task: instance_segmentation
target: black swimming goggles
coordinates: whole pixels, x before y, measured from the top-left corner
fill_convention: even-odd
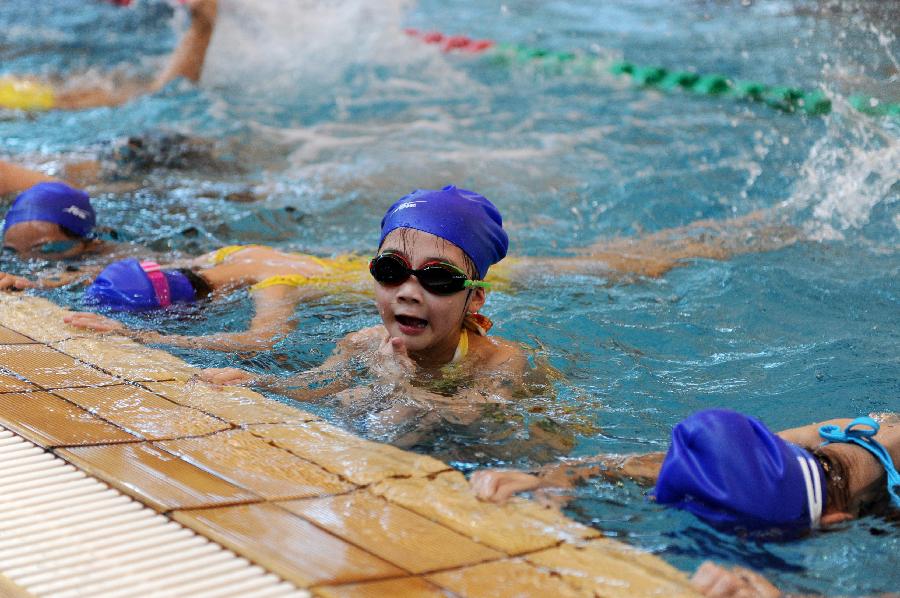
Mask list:
[[[422,287],[430,293],[437,295],[450,295],[466,289],[477,288],[489,288],[490,284],[483,281],[469,279],[464,271],[452,264],[439,261],[426,262],[420,269],[413,269],[407,260],[403,256],[393,252],[386,251],[371,259],[369,266],[370,272],[375,280],[379,283],[386,286],[395,286],[404,283],[410,276],[414,275]]]

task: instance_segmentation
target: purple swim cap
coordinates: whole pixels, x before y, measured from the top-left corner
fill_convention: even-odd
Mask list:
[[[489,267],[505,257],[508,247],[508,237],[502,227],[502,218],[496,207],[482,195],[450,185],[440,190],[416,190],[394,203],[388,210],[381,223],[381,235],[379,246],[390,232],[398,228],[410,228],[429,233],[453,243],[465,252],[475,265],[479,278],[484,278]]]
[[[173,303],[190,303],[196,301],[196,293],[188,278],[180,272],[173,270],[163,271],[156,262],[140,261],[130,258],[109,264],[85,291],[85,301],[118,310],[141,311],[167,307]]]
[[[31,187],[17,196],[5,217],[4,234],[14,224],[30,221],[43,221],[57,224],[80,237],[88,237],[95,225],[95,213],[87,193],[59,182],[42,182]]]
[[[817,460],[807,451],[780,438],[755,419],[729,410],[712,409],[698,412],[677,424],[673,429],[671,444],[661,469],[655,491],[657,502],[687,510],[716,527],[757,531],[774,528],[791,531],[800,531],[817,527],[825,500],[825,476]]]

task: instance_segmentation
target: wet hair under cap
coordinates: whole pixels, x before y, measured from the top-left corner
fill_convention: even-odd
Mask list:
[[[473,262],[478,278],[484,278],[489,267],[505,257],[508,249],[508,237],[502,226],[502,218],[496,207],[482,195],[450,185],[440,190],[416,190],[396,202],[390,207],[382,220],[379,247],[390,232],[399,228],[411,228],[435,235],[458,246]]]

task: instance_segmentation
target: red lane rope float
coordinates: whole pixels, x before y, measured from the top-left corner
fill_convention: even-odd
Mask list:
[[[444,52],[449,52],[454,50],[473,53],[481,53],[496,45],[492,40],[477,40],[461,35],[450,36],[436,31],[428,32],[424,32],[411,28],[407,28],[404,32],[411,37],[419,39],[427,44],[438,44]]]

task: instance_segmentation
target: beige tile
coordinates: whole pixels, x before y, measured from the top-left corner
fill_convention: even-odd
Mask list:
[[[327,423],[317,421],[293,425],[260,425],[247,428],[255,434],[359,485],[365,485],[394,476],[422,476],[449,469],[447,465],[433,458],[401,450],[391,446],[364,440]]]
[[[161,512],[182,509],[225,505],[260,500],[253,493],[237,487],[172,455],[149,442],[59,449],[56,454],[145,504]]]
[[[599,536],[599,531],[577,523],[554,510],[545,508],[532,501],[515,497],[504,506],[482,502],[476,499],[464,477],[459,472],[448,472],[436,476],[432,479],[422,478],[393,479],[378,483],[371,488],[373,492],[448,527],[481,543],[513,555],[551,547],[560,542]]]
[[[334,534],[412,573],[420,573],[472,564],[505,557],[502,553],[492,550],[423,517],[363,490],[344,495],[318,499],[302,500],[278,503],[283,507],[313,522]]]
[[[122,383],[122,381],[82,363],[49,347],[41,345],[0,345],[0,367],[7,369],[30,381],[47,389],[80,386],[96,386]]]
[[[0,324],[6,327],[26,335],[41,343],[49,343],[86,334],[63,323],[63,317],[68,311],[45,299],[31,296],[5,293],[0,293]]]
[[[199,409],[236,425],[287,423],[299,423],[317,419],[314,415],[275,400],[269,399],[250,389],[232,386],[224,387],[217,387],[198,381],[190,381],[185,383],[177,382],[147,382],[142,385],[177,403]]]
[[[181,406],[134,385],[119,385],[113,386],[90,388],[59,389],[52,393],[64,398],[138,436],[147,440],[177,438],[189,436],[208,434],[230,428],[230,425],[194,409]]]
[[[239,554],[301,587],[323,584],[338,584],[402,576],[403,572],[392,565],[358,548],[343,541],[279,507],[267,503],[242,506],[175,512],[174,517],[177,521],[222,544]]]
[[[467,598],[510,598],[514,597],[593,598],[593,593],[574,588],[559,577],[547,571],[540,569],[518,559],[498,561],[426,576],[426,579],[439,586]]]
[[[389,580],[335,586],[321,586],[314,589],[314,595],[325,598],[447,598],[446,592],[421,578],[415,577],[409,577]]]
[[[179,455],[183,459],[270,500],[332,495],[349,491],[356,488],[316,465],[274,446],[244,430],[235,430],[200,438],[187,439],[156,443],[167,450]]]
[[[37,342],[7,327],[0,326],[0,344],[27,344]]]
[[[41,391],[42,392],[0,394],[0,424],[43,447],[110,443],[114,442],[135,441],[136,437],[60,398]]]
[[[11,374],[11,372],[0,370],[0,393],[29,391],[38,389],[38,387],[28,382],[22,380]]]
[[[556,572],[571,585],[584,591],[611,598],[629,598],[635,596],[693,597],[698,595],[691,587],[686,575],[657,557],[637,550],[610,539],[599,539],[586,542],[579,546],[569,544],[527,555],[524,560]]]
[[[126,338],[114,336],[100,336],[92,338],[79,338],[53,343],[54,347],[67,354],[87,362],[100,366],[105,370],[130,381],[187,380],[196,374],[199,370],[188,365],[180,359],[164,351],[147,347]]]

